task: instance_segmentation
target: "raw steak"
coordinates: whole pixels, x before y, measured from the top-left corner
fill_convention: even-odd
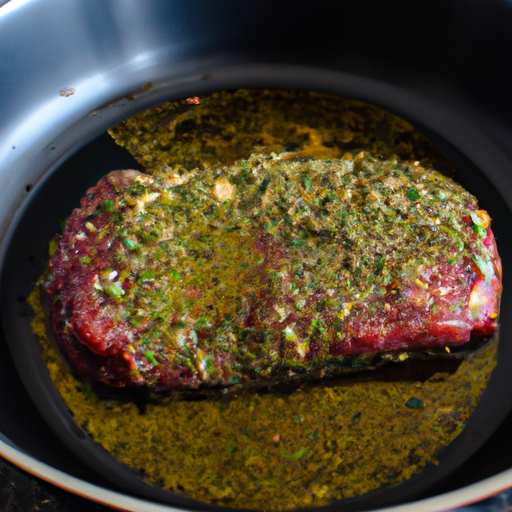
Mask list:
[[[62,355],[81,379],[108,387],[148,388],[155,391],[268,384],[282,380],[334,374],[372,365],[378,360],[402,360],[415,352],[455,350],[473,338],[489,336],[496,330],[501,290],[501,266],[487,212],[479,209],[475,198],[452,180],[419,164],[377,160],[362,152],[354,161],[304,159],[260,153],[245,161],[183,176],[168,173],[151,176],[130,170],[112,172],[89,190],[68,219],[63,234],[52,241],[50,262],[41,287],[50,331]]]

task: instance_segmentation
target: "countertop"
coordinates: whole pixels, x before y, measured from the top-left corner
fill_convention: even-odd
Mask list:
[[[107,512],[113,510],[106,507],[72,494],[27,473],[0,457],[0,512]]]

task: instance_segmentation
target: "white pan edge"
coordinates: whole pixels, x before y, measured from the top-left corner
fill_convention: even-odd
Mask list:
[[[32,475],[74,494],[115,509],[133,512],[177,512],[185,509],[157,503],[134,497],[92,484],[68,474],[36,459],[24,452],[14,445],[5,441],[5,437],[0,434],[0,456]],[[512,487],[512,469],[510,469],[466,487],[437,496],[401,505],[379,509],[374,512],[440,512],[466,506],[497,494]]]

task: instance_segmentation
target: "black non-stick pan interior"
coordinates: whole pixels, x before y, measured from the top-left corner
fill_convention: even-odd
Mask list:
[[[207,509],[221,509],[215,506],[209,506],[147,484],[136,474],[118,462],[82,430],[73,420],[60,398],[50,379],[37,342],[30,329],[31,314],[25,300],[44,270],[48,255],[48,242],[59,229],[59,221],[66,218],[79,201],[86,189],[111,170],[138,166],[135,162],[105,134],[85,145],[29,193],[33,196],[24,205],[11,232],[2,271],[0,308],[5,336],[19,374],[35,405],[50,427],[72,454],[83,462],[94,479],[131,494],[148,497],[158,501],[184,507]],[[456,179],[479,199],[481,207],[488,210],[493,220],[493,228],[504,265],[504,291],[500,324],[500,340],[497,366],[477,408],[459,437],[439,454],[439,465],[430,465],[420,474],[397,486],[379,490],[362,497],[335,503],[323,508],[349,511],[364,510],[406,502],[421,496],[435,495],[438,484],[452,474],[481,447],[503,421],[512,407],[512,373],[509,368],[512,362],[512,346],[508,340],[512,329],[512,315],[506,313],[512,308],[510,293],[511,285],[507,265],[512,259],[512,247],[508,235],[508,228],[512,223],[512,214],[496,189],[481,171],[444,141],[431,134],[432,140],[458,168]]]

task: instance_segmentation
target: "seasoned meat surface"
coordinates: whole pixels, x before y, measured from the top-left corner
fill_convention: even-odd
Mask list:
[[[62,236],[56,237],[42,287],[49,328],[64,358],[81,379],[116,387],[148,387],[156,391],[230,386],[235,383],[271,382],[276,379],[318,372],[326,375],[355,360],[386,353],[397,359],[404,353],[459,346],[474,338],[495,332],[501,292],[501,266],[487,212],[479,208],[475,198],[452,180],[419,164],[376,160],[364,152],[353,160],[298,159],[288,155],[277,157],[261,153],[246,160],[190,175],[159,174],[151,176],[131,170],[112,172],[89,190],[68,219]]]

